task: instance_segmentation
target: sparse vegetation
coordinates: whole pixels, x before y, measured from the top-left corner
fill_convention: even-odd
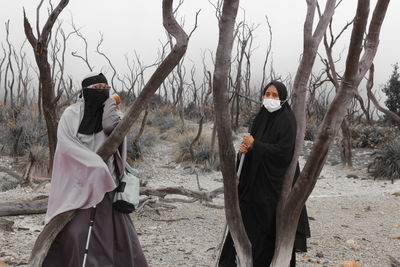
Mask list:
[[[386,144],[384,147],[373,153],[374,161],[369,165],[368,170],[375,178],[382,177],[380,178],[388,179],[392,180],[400,178],[400,140],[396,139]]]
[[[394,127],[385,127],[374,125],[356,125],[350,127],[350,133],[352,140],[353,148],[378,148],[396,138],[400,134],[398,129]]]
[[[13,151],[16,138],[21,131],[20,136],[16,148],[17,154],[14,156],[21,156],[32,150],[32,146],[37,146],[48,147],[48,143],[46,127],[44,120],[40,120],[37,112],[24,108],[18,106],[13,109],[9,107],[0,106],[0,137],[2,141],[2,146],[1,151],[7,154],[11,154]]]
[[[215,170],[219,170],[219,162],[218,149],[214,149],[214,162],[210,162],[210,143],[211,137],[209,132],[204,132],[200,137],[198,141],[193,145],[193,149],[194,163],[203,165],[205,171]],[[190,154],[189,147],[195,135],[194,131],[187,130],[183,135],[176,136],[175,141],[177,148],[178,152],[176,158],[176,162],[188,162],[193,161]]]
[[[318,128],[316,120],[312,120],[312,119],[307,121],[306,127],[304,140],[310,141],[314,141],[315,136],[318,130]]]

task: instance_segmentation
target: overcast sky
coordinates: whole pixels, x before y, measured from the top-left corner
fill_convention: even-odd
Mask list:
[[[104,44],[102,49],[112,60],[118,71],[122,73],[127,71],[124,58],[125,54],[132,56],[136,50],[146,64],[152,64],[157,57],[157,52],[160,47],[160,40],[165,40],[164,28],[162,27],[161,0],[140,1],[136,0],[88,0],[82,1],[70,0],[69,4],[59,17],[64,23],[65,32],[69,32],[72,16],[76,26],[81,27],[81,31],[87,38],[89,42],[89,57],[92,63],[99,68],[108,64],[102,57],[94,53],[100,32],[104,33]],[[267,42],[268,32],[265,18],[267,14],[272,27],[273,35],[272,47],[274,68],[278,75],[286,76],[290,73],[293,77],[297,69],[303,42],[303,25],[306,12],[306,0],[293,0],[265,1],[248,0],[240,2],[241,9],[236,20],[242,20],[245,11],[247,23],[259,25],[255,33],[253,66],[261,70]],[[198,28],[189,43],[186,61],[193,60],[199,73],[203,70],[201,60],[202,52],[208,49],[215,52],[217,46],[218,28],[213,8],[207,0],[186,0],[178,14],[178,20],[185,18],[184,30],[189,33],[193,27],[195,12],[201,9],[198,21]],[[400,9],[400,0],[394,0],[390,2],[382,30],[380,46],[375,59],[376,72],[375,81],[376,86],[381,85],[387,81],[392,70],[392,64],[400,61],[400,37],[398,28],[400,24],[400,17],[397,13]],[[10,39],[14,46],[19,47],[24,39],[22,9],[24,6],[31,24],[35,28],[36,14],[36,8],[40,0],[16,0],[12,1],[0,0],[3,4],[0,10],[0,22],[10,20]],[[341,27],[351,20],[355,14],[357,0],[345,0],[334,14],[334,25],[337,33]],[[75,58],[67,57],[67,72],[72,74],[77,80],[86,75],[87,69],[82,62]],[[351,28],[335,49],[337,54],[342,51],[343,63],[346,55]],[[68,44],[71,50],[83,51],[83,41],[73,36]],[[45,2],[42,9],[41,26],[45,23],[48,1]],[[0,42],[5,43],[4,23],[0,28]],[[376,1],[371,1],[371,18]],[[27,52],[32,55],[32,48],[26,43]],[[326,1],[319,1],[323,7]],[[338,71],[343,71],[343,67],[339,67]],[[59,3],[53,0],[54,6]],[[254,79],[258,79],[256,72]],[[313,69],[319,70],[320,66]]]

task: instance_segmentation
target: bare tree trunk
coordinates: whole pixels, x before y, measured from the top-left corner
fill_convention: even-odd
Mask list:
[[[14,159],[15,160],[17,159],[18,155],[18,148],[19,140],[22,134],[23,130],[23,128],[21,127],[19,128],[14,141],[13,143],[13,147],[11,155]]]
[[[289,194],[292,194],[292,189],[293,179],[299,155],[303,146],[305,133],[306,121],[306,114],[305,109],[307,85],[316,56],[319,45],[330,21],[333,16],[336,0],[328,0],[325,7],[325,10],[319,21],[314,33],[312,31],[317,0],[307,0],[307,13],[304,25],[304,31],[303,52],[300,64],[297,71],[293,87],[292,104],[292,108],[297,120],[297,132],[295,149],[292,161],[286,174],[284,179],[282,192],[280,201],[278,202],[276,219],[277,223],[275,247],[275,252],[271,266],[277,267],[288,266],[293,248],[294,238],[299,216],[305,200],[298,209],[292,209],[288,202]]]
[[[369,0],[359,0],[357,10],[356,18],[353,27],[349,49],[347,57],[345,73],[337,94],[329,108],[322,123],[312,150],[308,159],[296,183],[291,191],[284,191],[280,203],[280,208],[278,211],[277,243],[272,267],[273,266],[288,266],[293,245],[297,222],[302,208],[306,200],[312,191],[326,159],[328,150],[344,118],[348,106],[354,97],[355,91],[371,64],[377,50],[380,29],[390,0],[378,0],[373,15],[366,40],[365,51],[360,61],[360,56],[362,49],[363,37],[368,19],[369,5]],[[285,186],[287,186],[287,180],[292,180],[298,156],[299,146],[302,146],[303,142],[297,142],[294,156],[292,160],[291,167],[287,173],[285,179]],[[305,95],[298,95],[299,98],[296,103],[301,99],[305,99]],[[304,138],[304,130],[297,134]],[[303,120],[297,120],[301,124]],[[333,4],[328,1],[327,5]],[[297,111],[299,106],[295,106]]]
[[[61,0],[58,5],[50,14],[41,32],[38,29],[38,35],[36,38],[32,32],[32,28],[28,20],[24,10],[24,24],[25,34],[33,49],[35,56],[36,62],[39,68],[41,89],[41,98],[43,105],[43,111],[47,128],[49,148],[50,154],[48,170],[51,176],[54,155],[57,143],[57,134],[58,118],[56,112],[56,107],[58,98],[55,97],[54,84],[52,79],[50,65],[48,59],[48,46],[52,28],[59,15],[68,4],[70,0]],[[39,17],[37,17],[37,29],[39,26],[39,22],[38,24]],[[38,8],[39,9],[44,0],[42,0]]]
[[[176,21],[172,12],[172,0],[163,0],[163,24],[167,31],[177,39],[176,44],[170,53],[158,67],[149,80],[141,92],[118,125],[97,152],[102,158],[105,161],[116,151],[124,139],[129,129],[137,119],[142,111],[148,104],[151,97],[161,85],[164,80],[172,71],[177,65],[184,55],[187,49],[188,37]],[[30,257],[28,266],[33,267],[37,267],[41,266],[53,241],[59,232],[63,229],[66,224],[74,218],[76,211],[72,210],[55,216],[44,228],[35,243]]]
[[[352,153],[351,151],[352,147],[350,135],[350,131],[348,123],[345,117],[341,125],[342,136],[341,145],[340,151],[341,153],[342,164],[347,166],[352,167]]]
[[[231,121],[225,118],[229,118],[228,95],[227,81],[233,42],[233,31],[239,3],[239,0],[225,0],[223,3],[222,15],[219,24],[220,28],[218,45],[217,49],[213,82],[214,89],[213,90],[214,108],[216,119],[216,127],[218,136],[222,175],[223,175],[224,187],[225,213],[227,222],[235,247],[238,258],[238,266],[252,266],[252,254],[251,245],[248,239],[242,220],[238,203],[237,180],[237,176],[235,170],[235,153],[232,140],[232,134]]]
[[[369,106],[365,107],[364,101],[363,99],[358,92],[355,95],[355,97],[358,101],[360,105],[361,109],[363,112],[365,116],[367,124],[371,124],[371,117],[369,111]]]

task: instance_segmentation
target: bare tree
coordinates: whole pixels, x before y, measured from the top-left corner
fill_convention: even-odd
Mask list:
[[[225,214],[227,222],[236,250],[238,257],[238,266],[252,266],[252,254],[251,245],[248,239],[242,220],[238,203],[237,180],[237,176],[235,170],[235,151],[233,146],[231,121],[226,119],[230,117],[229,113],[228,100],[227,80],[234,37],[233,31],[239,3],[239,0],[226,0],[223,2],[222,13],[219,22],[219,40],[216,54],[215,67],[213,81],[213,92],[214,108],[216,120],[216,126],[219,142],[220,159],[224,185]]]
[[[364,53],[361,58],[363,37],[368,20],[369,6],[369,0],[359,0],[351,37],[346,63],[346,69],[337,93],[326,114],[314,143],[311,153],[296,183],[292,189],[292,182],[300,150],[303,144],[305,123],[305,91],[302,91],[295,80],[294,92],[296,96],[293,106],[298,124],[298,130],[294,155],[290,167],[285,176],[284,187],[277,211],[277,233],[275,253],[272,266],[285,266],[289,264],[297,224],[301,210],[306,200],[312,191],[325,162],[328,150],[344,118],[348,106],[352,100],[359,84],[370,67],[378,47],[380,30],[390,0],[378,0],[369,26]],[[325,10],[330,10],[330,16],[326,16],[325,28],[333,13],[335,1],[328,1]],[[311,33],[312,17],[307,16],[305,27],[305,32]],[[315,10],[316,1],[308,1],[310,11]],[[321,37],[326,30],[322,29]],[[305,34],[305,39],[311,35]],[[297,75],[302,74],[299,69]],[[307,55],[303,53],[303,58]]]
[[[198,141],[201,135],[203,126],[203,121],[204,121],[206,105],[208,100],[208,97],[211,95],[212,91],[212,87],[209,87],[209,89],[204,98],[202,105],[200,109],[201,117],[199,123],[198,130],[196,135],[193,139],[189,146],[189,149],[191,157],[193,163],[195,162],[195,158],[193,149],[193,145]]]
[[[172,71],[177,65],[187,50],[188,36],[179,25],[174,18],[172,11],[172,0],[163,0],[163,25],[177,41],[171,52],[158,67],[149,80],[135,101],[126,113],[124,117],[97,152],[102,158],[105,161],[115,152],[124,139],[129,129],[138,118],[140,114],[147,105],[151,97],[161,85],[164,80]],[[36,241],[30,256],[28,267],[37,267],[41,266],[54,239],[67,223],[73,219],[76,211],[72,210],[58,215],[46,225]]]
[[[303,51],[301,61],[296,74],[293,87],[292,98],[292,106],[297,122],[297,129],[296,144],[292,161],[285,176],[280,200],[277,207],[277,223],[275,249],[274,257],[272,262],[272,266],[285,266],[289,265],[290,258],[292,251],[295,233],[300,213],[305,201],[296,209],[292,207],[295,204],[289,203],[293,194],[292,185],[298,158],[304,142],[305,129],[306,123],[306,116],[305,109],[307,85],[315,60],[318,48],[321,41],[334,12],[336,0],[328,0],[323,13],[320,18],[318,23],[313,33],[313,24],[317,2],[316,0],[307,0],[307,12],[304,27]],[[296,211],[296,216],[292,217],[292,211]],[[299,182],[297,180],[296,186]]]
[[[372,91],[374,74],[374,64],[371,64],[371,66],[369,70],[369,75],[367,83],[367,93],[370,100],[371,98],[371,100],[377,109],[378,110],[390,117],[395,121],[399,123],[400,123],[400,115],[399,117],[396,113],[384,108],[384,107],[381,106]]]
[[[9,21],[10,23],[9,19],[5,24],[6,32],[6,41],[8,45],[8,62],[6,66],[4,84],[5,91],[4,100],[4,104],[5,106],[7,102],[8,92],[8,88],[10,91],[10,100],[11,106],[13,109],[14,105],[13,94],[13,90],[15,79],[15,75],[12,62],[12,56],[14,48],[13,47],[9,39],[9,33],[10,35],[9,28]],[[8,72],[9,70],[11,73],[11,81],[9,81]]]
[[[268,44],[264,61],[262,75],[262,79],[260,85],[260,91],[259,100],[262,100],[263,94],[263,89],[265,86],[265,82],[267,78],[266,75],[266,69],[271,52],[272,48],[272,28],[269,22],[268,16],[265,16],[268,30]],[[272,60],[271,63],[271,69],[273,69],[272,64]]]
[[[97,45],[96,49],[97,53],[104,57],[107,61],[109,65],[113,72],[113,74],[111,78],[111,82],[112,88],[114,92],[117,92],[116,89],[115,85],[114,80],[116,77],[117,76],[117,72],[115,68],[110,59],[104,52],[100,51],[100,47],[102,44],[104,40],[103,35],[104,34],[100,33],[100,39]]]
[[[337,92],[339,87],[339,83],[338,72],[337,74],[335,63],[333,59],[332,50],[337,41],[340,37],[345,31],[353,22],[353,21],[347,23],[342,29],[337,36],[333,36],[332,23],[332,18],[329,24],[330,41],[329,44],[326,32],[324,38],[324,45],[326,53],[328,60],[325,60],[326,70],[328,77],[334,86]],[[350,134],[349,123],[345,117],[341,125],[342,137],[340,148],[342,163],[348,166],[352,166],[352,158],[351,149],[352,147]],[[319,6],[318,7],[319,14],[320,13]]]
[[[243,20],[239,23],[236,36],[237,38],[237,59],[236,57],[237,65],[235,81],[233,82],[234,94],[232,99],[231,114],[232,122],[234,130],[237,131],[239,127],[239,115],[241,110],[240,105],[240,99],[239,94],[241,94],[242,84],[245,80],[242,76],[242,65],[245,58],[247,58],[247,63],[250,62],[249,58],[250,54],[253,37],[253,32],[257,27],[253,25],[248,25],[245,20],[246,20],[245,13]],[[246,70],[249,71],[250,69],[248,64]],[[235,120],[233,120],[234,116],[234,112],[236,113]]]
[[[55,9],[50,14],[41,32],[39,29],[39,10],[44,0],[42,0],[37,9],[37,16],[36,20],[37,36],[35,37],[30,24],[27,18],[24,9],[24,24],[25,34],[33,49],[35,59],[39,69],[41,89],[42,91],[41,97],[43,105],[43,111],[46,122],[50,155],[49,162],[49,173],[52,173],[53,159],[57,142],[57,130],[58,120],[56,112],[56,107],[58,99],[55,95],[54,84],[51,78],[51,70],[48,58],[48,45],[50,41],[50,36],[52,28],[59,15],[68,4],[70,0],[61,0]]]
[[[85,36],[80,32],[80,29],[78,29],[71,18],[72,22],[72,26],[77,36],[84,41],[85,47],[84,52],[84,56],[82,56],[77,53],[77,51],[73,51],[72,50],[71,55],[80,59],[85,63],[91,73],[93,70],[93,68],[89,62],[88,53],[88,43]]]
[[[7,57],[6,51],[2,42],[3,55],[4,55],[1,60],[0,63],[0,85],[1,87],[2,75],[3,70],[2,68],[5,61]]]

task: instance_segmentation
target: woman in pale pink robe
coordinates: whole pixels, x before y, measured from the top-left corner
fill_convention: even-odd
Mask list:
[[[109,158],[106,164],[95,152],[103,143],[122,117],[122,113],[118,110],[115,99],[109,97],[107,81],[102,73],[85,78],[82,83],[83,98],[66,109],[60,119],[57,133],[58,141],[54,161],[51,189],[47,213],[45,220],[46,224],[57,215],[63,212],[76,209],[78,210],[76,217],[58,234],[50,249],[44,262],[43,266],[72,267],[82,266],[89,226],[89,217],[92,206],[96,205],[96,213],[92,230],[86,263],[86,267],[109,266],[120,267],[133,266],[138,267],[147,266],[134,226],[128,214],[120,213],[112,208],[113,190],[118,186],[119,174],[123,172],[126,160],[126,139],[120,146],[117,152]]]

